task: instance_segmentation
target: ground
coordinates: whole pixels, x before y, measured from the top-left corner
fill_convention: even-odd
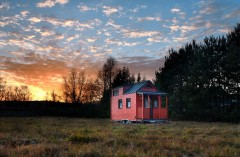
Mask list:
[[[157,156],[240,156],[240,124],[215,123],[180,122],[170,122],[166,124],[127,124],[113,123],[107,119],[83,119],[75,118],[29,117],[27,118],[0,118],[0,156],[81,156],[148,156],[146,157]]]

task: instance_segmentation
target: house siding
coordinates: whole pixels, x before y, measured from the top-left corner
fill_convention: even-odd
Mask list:
[[[114,120],[121,120],[125,119],[132,120],[136,120],[136,93],[129,94],[125,95],[123,93],[123,88],[119,88],[119,95],[117,96],[112,96],[111,103],[111,119]],[[129,98],[131,99],[131,106],[130,108],[126,108],[126,99]],[[118,100],[121,99],[122,99],[123,108],[121,109],[118,108]]]
[[[142,87],[138,90],[134,90],[136,89],[135,87],[139,86],[139,84],[138,84],[133,88],[134,87],[129,86],[125,86],[113,89],[112,91],[117,89],[119,90],[119,94],[115,96],[111,95],[111,120],[125,120],[125,119],[133,121],[137,120],[156,119],[168,119],[168,99],[166,98],[166,107],[162,107],[162,97],[166,97],[155,93],[158,93],[158,91],[151,83],[147,83]],[[146,108],[144,106],[144,96],[147,96],[149,100],[148,101],[148,106],[150,107],[151,106],[153,108]],[[126,101],[127,97],[131,99],[131,107],[129,108],[126,107]],[[118,107],[118,103],[119,99],[122,99],[122,107],[120,110]],[[157,98],[158,103],[158,107],[154,107],[153,99],[154,100],[156,100]],[[147,92],[153,92],[153,96],[152,94]],[[132,93],[128,91],[132,91],[134,93]]]

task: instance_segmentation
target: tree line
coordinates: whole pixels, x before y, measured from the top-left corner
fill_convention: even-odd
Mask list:
[[[7,82],[2,79],[4,78],[0,78],[0,101],[27,101],[31,100],[31,95],[30,91],[28,87],[24,85],[18,86],[11,86],[7,85]]]
[[[225,36],[215,37],[214,36],[206,37],[202,42],[198,43],[194,40],[177,50],[171,49],[169,51],[169,56],[165,57],[165,61],[164,66],[160,68],[155,74],[155,84],[161,89],[169,93],[170,99],[170,109],[172,118],[178,119],[197,120],[220,121],[240,121],[240,43],[240,23],[235,28]]]
[[[68,75],[63,77],[63,93],[61,98],[67,103],[82,104],[91,103],[100,104],[104,113],[106,117],[110,117],[110,101],[111,89],[115,87],[142,81],[146,80],[146,78],[142,77],[139,72],[136,77],[134,73],[131,74],[128,67],[122,66],[124,67],[119,67],[116,59],[110,56],[106,61],[98,72],[97,78],[95,80],[88,76],[84,71],[80,71],[75,68],[72,68]],[[53,100],[56,98],[56,94],[53,92],[51,95]]]

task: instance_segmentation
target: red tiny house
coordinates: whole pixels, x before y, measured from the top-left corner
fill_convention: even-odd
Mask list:
[[[141,82],[131,85],[114,88],[112,91],[111,98],[111,120],[117,121],[124,120],[136,121],[151,120],[167,120],[168,118],[168,99],[166,93],[162,93],[158,91],[156,87],[149,81],[143,81],[145,82]]]

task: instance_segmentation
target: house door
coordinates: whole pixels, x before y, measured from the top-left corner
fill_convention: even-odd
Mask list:
[[[153,107],[154,103],[153,98],[152,96],[149,96],[150,100],[150,117],[148,118],[153,119]]]

